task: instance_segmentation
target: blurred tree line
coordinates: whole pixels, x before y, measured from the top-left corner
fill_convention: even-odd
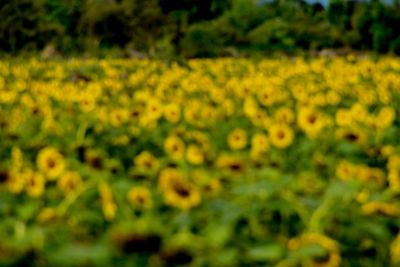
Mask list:
[[[0,0],[0,51],[16,53],[22,51],[38,51],[51,44],[63,53],[78,53],[89,52],[94,53],[100,49],[116,48],[121,51],[132,51],[152,56],[163,57],[177,55],[188,57],[209,57],[242,52],[269,53],[273,51],[292,53],[303,51],[317,51],[327,48],[335,49],[344,47],[381,53],[393,52],[400,55],[400,3],[395,0],[389,5],[377,0],[366,1],[346,0],[332,0],[325,6],[300,0],[279,0],[267,1],[245,0],[56,0]]]

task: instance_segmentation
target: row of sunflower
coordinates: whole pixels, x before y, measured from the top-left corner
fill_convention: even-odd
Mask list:
[[[190,60],[187,67],[150,60],[98,59],[55,61],[16,58],[0,61],[0,265],[67,266],[176,266],[400,266],[400,62],[397,58],[359,59],[351,56],[346,58],[320,59],[269,59],[258,61],[243,59]]]

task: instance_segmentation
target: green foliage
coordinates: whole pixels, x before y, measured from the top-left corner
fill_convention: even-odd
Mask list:
[[[278,49],[287,50],[291,50],[295,48],[295,41],[290,33],[290,24],[284,21],[268,20],[261,25],[250,32],[248,36],[250,43],[258,49],[263,50],[271,50]]]
[[[326,7],[318,3],[309,4],[305,1],[287,0],[262,1],[252,0],[181,0],[177,1],[155,0],[22,0],[9,1],[2,0],[0,4],[0,15],[3,19],[0,23],[0,52],[39,51],[49,44],[55,45],[58,50],[65,53],[86,52],[99,55],[96,51],[115,48],[131,50],[160,58],[165,56],[206,57],[219,55],[220,51],[230,47],[257,52],[315,50],[346,47],[361,50],[373,50],[379,53],[396,52],[396,41],[400,33],[400,9],[399,4],[388,5],[380,1],[331,0]],[[168,48],[163,49],[168,42]]]
[[[2,19],[0,25],[0,49],[14,52],[21,49],[39,49],[43,47],[46,41],[56,37],[63,33],[63,29],[59,24],[46,21],[46,10],[42,1],[26,0],[4,1],[0,1],[0,16]]]
[[[393,41],[392,41],[391,45],[391,49],[396,55],[400,55],[400,37],[398,37],[398,38]]]
[[[194,24],[190,26],[185,37],[183,41],[183,45],[185,56],[190,57],[210,57],[218,55],[218,49],[220,49],[223,41],[219,39],[218,32],[214,29],[212,24],[208,22],[202,23]]]

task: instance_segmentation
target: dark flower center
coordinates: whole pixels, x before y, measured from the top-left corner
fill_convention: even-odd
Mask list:
[[[0,183],[4,183],[8,181],[10,177],[9,176],[8,172],[4,171],[0,171]]]
[[[313,113],[312,115],[308,116],[308,121],[312,124],[316,122],[317,118]]]
[[[357,134],[353,133],[348,133],[345,135],[345,139],[346,139],[353,142],[358,140],[359,138]]]
[[[161,245],[161,239],[159,236],[153,235],[131,235],[124,238],[126,239],[122,241],[122,248],[123,252],[128,254],[131,253],[154,253],[158,251],[160,249]]]
[[[277,135],[279,139],[283,139],[285,137],[285,133],[283,131],[279,131],[277,134]]]
[[[175,192],[180,196],[185,198],[189,196],[190,195],[190,191],[189,188],[185,187],[184,185],[176,184],[174,187]]]
[[[48,167],[52,169],[53,168],[56,166],[56,163],[54,159],[50,158],[49,159],[48,157],[47,162]]]

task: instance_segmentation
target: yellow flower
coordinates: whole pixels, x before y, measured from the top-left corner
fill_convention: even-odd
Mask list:
[[[388,179],[390,188],[395,189],[400,189],[400,170],[396,169],[390,169],[388,175]]]
[[[391,145],[385,145],[387,146],[383,146],[381,150],[381,154],[386,158],[387,158],[394,153],[395,150],[393,146]]]
[[[357,174],[358,170],[354,165],[349,162],[345,161],[340,161],[338,165],[336,167],[336,176],[340,179],[344,181],[347,181],[354,178]]]
[[[338,109],[336,113],[336,121],[337,125],[342,126],[348,126],[352,124],[353,120],[351,113],[351,112],[345,109]]]
[[[342,139],[355,144],[360,145],[364,143],[366,139],[366,133],[360,129],[355,129],[357,128],[351,129],[343,128],[339,128],[335,130],[335,135],[337,139]]]
[[[397,235],[397,236],[391,244],[390,247],[390,255],[391,261],[394,267],[400,265],[400,234]]]
[[[243,160],[235,156],[227,155],[222,155],[218,157],[216,161],[216,166],[219,168],[226,168],[238,173],[242,172],[245,168],[245,164]]]
[[[256,111],[250,118],[252,122],[255,126],[260,126],[260,127],[264,125],[266,120],[268,120],[269,119],[266,114],[264,110],[260,109]]]
[[[186,152],[186,158],[188,162],[194,165],[198,165],[202,164],[204,160],[204,156],[200,148],[196,145],[189,145]]]
[[[245,130],[241,129],[238,128],[229,133],[227,140],[228,144],[230,148],[236,150],[243,149],[247,144],[247,138]]]
[[[361,104],[360,103],[356,103],[351,107],[350,112],[352,116],[353,120],[358,121],[364,121],[367,115],[367,111],[365,107]]]
[[[251,140],[251,155],[253,159],[257,159],[261,154],[267,151],[268,151],[269,145],[268,136],[262,133],[257,133],[255,134],[254,134]]]
[[[29,196],[34,198],[38,197],[42,195],[45,189],[45,184],[46,182],[44,178],[40,173],[34,172],[28,168],[24,174],[26,181],[26,189],[27,193]]]
[[[145,187],[134,187],[129,190],[127,194],[127,198],[130,203],[134,208],[143,209],[150,209],[153,205],[152,197],[151,194],[150,190]]]
[[[365,215],[378,214],[395,217],[400,215],[400,208],[397,204],[387,203],[379,201],[373,201],[366,204],[365,204],[361,207],[362,213]]]
[[[151,153],[147,151],[144,151],[142,152],[134,158],[134,164],[138,167],[144,169],[148,171],[157,171],[159,166],[159,163],[156,157],[154,157]]]
[[[179,172],[175,170],[166,170],[161,173],[159,179],[159,187],[163,193],[164,202],[168,205],[179,208],[179,209],[186,210],[199,205],[201,201],[201,197],[199,189],[194,185],[185,180]]]
[[[96,103],[96,102],[94,98],[95,97],[87,96],[85,98],[81,100],[80,105],[80,107],[83,112],[89,112],[95,109]]]
[[[171,122],[172,123],[176,123],[180,120],[181,114],[180,108],[179,105],[172,103],[167,105],[166,104],[164,111],[164,115],[167,121]]]
[[[389,156],[387,165],[387,169],[391,170],[392,169],[400,169],[400,155],[394,154],[393,154]]]
[[[146,115],[152,120],[156,120],[160,118],[163,114],[163,106],[161,102],[157,99],[153,98],[147,102],[146,109]]]
[[[185,145],[181,139],[179,137],[175,136],[171,136],[167,138],[166,137],[164,144],[164,149],[166,153],[170,155],[173,159],[180,159],[184,156],[185,150]]]
[[[294,135],[293,130],[288,126],[285,124],[275,124],[270,127],[269,132],[269,138],[272,144],[278,148],[285,148],[291,145],[292,141],[293,143]]]
[[[385,181],[385,175],[383,171],[378,168],[375,168],[363,167],[359,169],[358,176],[360,181],[366,183],[370,184],[371,183],[376,183],[379,185],[383,185]]]
[[[284,123],[289,124],[293,122],[294,120],[294,114],[292,110],[290,108],[286,107],[280,107],[275,113],[275,120],[280,123]]]
[[[258,105],[256,101],[255,101],[253,97],[247,97],[244,102],[243,110],[246,115],[250,117],[254,116],[258,110]]]
[[[325,252],[321,255],[316,255],[305,258],[305,266],[316,267],[335,267],[340,266],[341,260],[340,252],[338,243],[334,240],[328,237],[318,233],[304,233],[300,237],[289,240],[288,244],[288,248],[295,251],[309,246],[316,245],[321,247]]]
[[[212,197],[217,196],[221,189],[221,185],[220,181],[216,179],[213,179],[203,184],[201,188],[204,193],[205,194],[210,197]]]
[[[321,114],[312,109],[308,108],[303,108],[299,110],[298,120],[298,124],[301,129],[305,131],[308,136],[308,137],[313,138],[317,136],[324,126],[324,122]]]
[[[0,171],[0,184],[4,182],[7,186],[8,190],[14,194],[18,194],[24,190],[26,180],[23,172],[22,172],[17,169],[13,168],[8,172],[4,171]]]
[[[47,148],[42,149],[39,153],[37,157],[37,163],[38,169],[44,173],[49,180],[54,180],[60,176],[63,172],[65,167],[65,163],[63,155],[56,149],[51,147],[47,147]]]
[[[375,121],[377,127],[380,128],[386,128],[392,125],[393,122],[395,118],[395,112],[393,108],[391,107],[385,107],[381,109],[378,114]]]
[[[82,187],[82,181],[81,177],[78,172],[70,171],[62,175],[57,184],[60,189],[62,190],[65,195],[67,195],[73,192],[79,188],[81,185]]]
[[[368,201],[370,197],[370,193],[367,189],[363,189],[361,192],[357,193],[355,199],[360,203],[364,203]]]
[[[129,111],[125,110],[127,109],[119,108],[114,108],[116,109],[111,109],[109,116],[110,116],[110,121],[111,125],[115,127],[119,127],[122,124],[128,120],[129,116]]]
[[[257,96],[260,102],[263,106],[270,106],[274,103],[276,98],[276,94],[274,92],[273,88],[265,88],[263,89],[258,91]]]

